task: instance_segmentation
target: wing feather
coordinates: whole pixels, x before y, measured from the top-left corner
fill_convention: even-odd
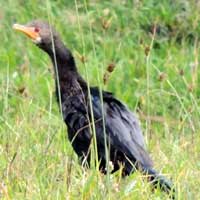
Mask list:
[[[103,112],[104,114],[106,130],[106,133],[112,146],[116,149],[124,153],[131,161],[135,161],[146,167],[148,166],[152,166],[152,162],[147,151],[146,151],[144,139],[140,126],[139,122],[136,116],[130,111],[129,111],[127,107],[118,100],[113,97],[111,93],[103,92],[104,108]],[[98,114],[96,111],[95,116],[102,112],[101,107],[100,98],[95,97],[95,99],[93,95],[93,104],[95,108],[99,108]],[[97,131],[97,137],[101,138],[103,133]],[[92,94],[96,96],[98,94]]]

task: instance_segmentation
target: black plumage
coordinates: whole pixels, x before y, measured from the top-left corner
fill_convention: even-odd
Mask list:
[[[90,149],[92,139],[95,135],[91,130],[92,115],[94,119],[99,163],[100,163],[99,167],[102,172],[106,174],[106,149],[108,149],[109,160],[113,163],[113,173],[123,165],[123,176],[128,175],[137,169],[143,173],[149,175],[149,179],[155,185],[159,184],[162,189],[167,192],[171,191],[172,184],[164,177],[159,175],[153,168],[153,164],[151,158],[146,150],[143,135],[138,121],[135,115],[122,103],[114,97],[111,93],[104,91],[102,93],[103,105],[101,102],[101,96],[98,88],[92,87],[88,89],[87,84],[80,75],[77,70],[74,59],[69,49],[67,49],[60,39],[56,31],[49,25],[49,24],[38,20],[36,20],[24,26],[16,24],[15,23],[14,28],[28,35],[36,44],[39,47],[47,53],[52,60],[55,72],[58,73],[58,79],[56,79],[56,92],[58,103],[60,98],[61,101],[63,117],[68,129],[68,137],[74,149],[81,161],[90,164]]]

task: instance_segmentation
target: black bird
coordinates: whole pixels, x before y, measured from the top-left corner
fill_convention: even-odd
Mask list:
[[[97,151],[98,152],[99,168],[103,173],[107,172],[107,165],[108,161],[111,161],[113,165],[112,173],[119,169],[122,165],[123,169],[122,175],[125,176],[133,172],[137,169],[150,178],[148,178],[156,188],[159,184],[160,188],[168,193],[171,193],[173,189],[172,183],[163,176],[158,174],[153,168],[153,163],[148,153],[145,148],[144,138],[138,121],[135,115],[122,103],[113,96],[110,92],[102,91],[103,105],[101,102],[101,96],[98,87],[91,87],[88,89],[87,84],[78,72],[73,56],[70,50],[64,45],[55,29],[47,23],[39,20],[35,20],[25,25],[14,24],[13,28],[25,34],[32,39],[35,44],[49,55],[53,63],[55,73],[59,74],[56,80],[56,89],[57,101],[61,100],[63,118],[68,128],[68,137],[74,149],[81,161],[87,163],[89,166],[90,160],[90,155],[92,138],[96,135]],[[90,130],[91,125],[92,115],[95,126],[95,132]]]

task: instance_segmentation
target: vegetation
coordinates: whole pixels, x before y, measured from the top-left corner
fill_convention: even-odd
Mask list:
[[[158,190],[152,193],[150,185],[145,180],[140,173],[136,173],[122,180],[119,172],[109,176],[104,176],[94,169],[84,169],[78,164],[78,160],[67,139],[67,133],[65,125],[62,120],[54,95],[54,82],[51,61],[43,52],[30,42],[27,38],[12,31],[12,24],[16,22],[25,23],[37,18],[48,20],[56,26],[66,44],[72,51],[76,59],[78,67],[83,76],[93,85],[98,85],[112,92],[138,114],[142,125],[148,149],[155,163],[155,167],[168,177],[172,179],[177,189],[178,199],[200,199],[200,169],[200,122],[200,74],[199,65],[200,5],[199,1],[191,0],[158,1],[152,0],[146,1],[130,0],[124,1],[116,0],[106,1],[90,0],[80,1],[48,0],[41,3],[41,1],[9,0],[0,2],[0,33],[1,37],[0,60],[0,198],[5,199],[121,199],[167,199],[166,195]],[[103,78],[109,65],[115,68],[104,85]]]

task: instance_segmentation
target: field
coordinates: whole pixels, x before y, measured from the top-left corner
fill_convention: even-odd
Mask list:
[[[135,173],[129,177],[122,179],[119,172],[105,177],[94,168],[85,169],[80,166],[76,155],[67,139],[67,130],[59,112],[54,93],[54,76],[50,59],[26,37],[14,31],[11,26],[16,22],[23,24],[38,18],[51,22],[59,32],[64,42],[73,53],[79,70],[83,77],[92,85],[99,85],[105,90],[113,92],[117,98],[127,104],[130,109],[137,113],[140,120],[148,149],[154,162],[155,168],[175,183],[178,199],[200,199],[200,91],[200,73],[199,64],[200,42],[200,2],[193,0],[146,1],[132,0],[113,0],[109,1],[87,0],[82,1],[52,0],[41,1],[11,0],[6,1],[0,0],[0,34],[1,38],[0,49],[0,199],[89,199],[93,200],[110,199],[128,200],[133,199],[167,199],[167,195],[158,190],[152,193],[150,185],[140,173]],[[108,66],[113,66],[114,70],[109,76],[104,84],[104,75]]]

